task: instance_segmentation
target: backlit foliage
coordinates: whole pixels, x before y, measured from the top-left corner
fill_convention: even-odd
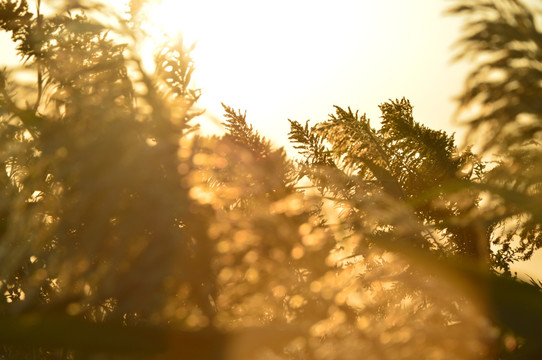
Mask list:
[[[497,148],[508,151],[511,146],[523,144],[539,138],[542,107],[538,96],[541,84],[542,45],[541,34],[538,30],[534,13],[520,0],[497,0],[495,1],[461,1],[449,10],[451,13],[464,15],[466,19],[463,36],[458,43],[460,50],[457,58],[471,58],[477,65],[466,79],[465,90],[459,99],[462,107],[471,109],[472,117],[466,119],[472,128],[471,136],[483,131],[484,136],[478,140],[482,142],[485,148]]]
[[[473,228],[473,224],[462,225],[460,220],[476,208],[478,201],[476,192],[452,194],[449,188],[458,182],[479,179],[484,165],[469,151],[459,153],[452,138],[442,132],[429,129],[414,122],[410,102],[404,99],[381,104],[382,122],[379,130],[372,128],[366,116],[339,108],[326,121],[309,128],[293,121],[290,136],[304,156],[301,175],[306,176],[326,195],[343,207],[341,211],[343,225],[350,224],[351,228],[361,230],[369,243],[378,242],[379,237],[388,237],[397,241],[403,237],[414,245],[423,249],[433,250],[443,256],[459,253],[483,261],[487,254],[487,240]],[[405,216],[398,204],[408,205],[413,210]],[[415,231],[404,232],[404,225]]]
[[[291,121],[290,137],[302,160],[291,161],[282,149],[277,149],[250,125],[245,114],[225,105],[224,136],[201,136],[192,120],[201,114],[193,108],[201,93],[189,85],[194,70],[189,47],[180,40],[159,46],[154,53],[155,72],[148,73],[138,52],[145,1],[132,1],[128,17],[116,17],[116,27],[101,22],[97,5],[69,2],[57,16],[32,11],[25,0],[0,1],[0,28],[9,32],[25,65],[20,69],[0,72],[0,295],[0,358],[5,359],[86,359],[90,358],[223,359],[472,359],[541,354],[536,341],[541,317],[538,286],[520,283],[492,271],[508,272],[511,262],[528,257],[540,246],[539,171],[535,163],[540,160],[535,131],[523,133],[521,142],[504,123],[520,122],[515,114],[483,116],[473,124],[490,128],[496,136],[506,140],[500,163],[489,167],[470,150],[457,149],[453,137],[416,123],[409,100],[391,100],[380,105],[382,116],[379,127],[373,127],[365,115],[337,107],[326,121],[312,125]],[[487,8],[497,14],[478,23],[480,27],[516,16],[508,7]],[[470,87],[480,78],[470,77],[463,100],[467,104],[487,94]],[[463,5],[453,12],[478,11],[476,5]],[[494,38],[481,36],[479,52]],[[517,4],[516,10],[528,19],[529,11]]]
[[[481,150],[499,152],[494,156],[495,164],[486,174],[483,189],[491,195],[490,205],[484,209],[486,221],[492,230],[492,242],[496,250],[494,261],[499,269],[508,271],[510,262],[529,259],[535,250],[542,246],[541,227],[541,213],[537,204],[540,200],[541,158],[540,138],[542,106],[539,95],[541,90],[542,38],[534,14],[524,3],[514,0],[459,2],[450,12],[467,16],[463,38],[459,41],[460,49],[459,58],[472,58],[476,66],[466,80],[464,92],[460,97],[461,105],[471,117],[465,119],[472,128],[471,138],[477,137]]]

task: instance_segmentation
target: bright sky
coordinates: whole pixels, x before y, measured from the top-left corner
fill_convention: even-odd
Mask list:
[[[203,94],[200,103],[211,117],[220,118],[222,111],[220,102],[247,111],[248,119],[260,132],[270,138],[279,146],[287,145],[288,119],[321,121],[333,110],[333,105],[348,106],[367,114],[375,124],[380,116],[378,105],[390,98],[408,97],[415,108],[415,118],[428,126],[453,132],[462,131],[452,125],[451,119],[455,106],[451,98],[459,93],[468,67],[451,63],[451,46],[459,35],[460,19],[441,15],[449,2],[432,0],[336,0],[332,2],[316,0],[277,0],[266,3],[248,0],[219,1],[215,0],[184,1],[180,0],[162,0],[163,6],[154,15],[154,21],[172,34],[181,29],[189,41],[197,38],[197,45],[193,55],[197,67],[193,85],[202,88]],[[12,63],[10,51],[3,51],[0,64]],[[9,48],[9,39],[2,35],[0,42],[0,49]],[[214,128],[204,123],[204,128]]]
[[[279,0],[264,2],[249,0],[217,1],[201,0],[163,0],[162,9],[154,14],[154,21],[170,33],[175,33],[180,27],[188,40],[198,39],[196,49],[193,54],[197,68],[194,78],[196,86],[202,88],[203,94],[200,104],[211,118],[220,119],[222,112],[220,102],[247,111],[248,120],[256,129],[279,145],[290,149],[287,138],[289,127],[288,118],[303,122],[308,119],[318,121],[325,120],[335,105],[357,109],[366,114],[376,123],[380,115],[378,105],[390,99],[405,97],[412,101],[416,120],[432,128],[455,132],[457,141],[462,144],[463,130],[452,125],[451,121],[455,106],[452,97],[460,93],[468,67],[464,64],[451,64],[452,44],[458,39],[461,20],[442,14],[450,2],[431,0],[336,0],[332,2],[316,0]],[[523,264],[516,267],[518,273],[528,272],[542,277],[541,260],[534,264]],[[1,51],[0,65],[13,62],[9,51]],[[9,38],[0,36],[0,49],[9,49]],[[212,131],[212,121],[203,121],[203,128]]]
[[[378,105],[390,98],[408,97],[415,107],[415,118],[431,127],[455,131],[450,120],[456,105],[450,99],[461,90],[467,67],[450,64],[451,46],[458,37],[459,19],[441,16],[447,2],[431,0],[381,0],[377,1],[343,0],[330,1],[278,0],[263,5],[254,1],[238,1],[222,2],[197,1],[191,7],[195,15],[186,14],[196,26],[188,26],[187,36],[191,38],[190,29],[198,32],[198,42],[194,55],[197,68],[196,85],[204,90],[201,105],[207,108],[210,114],[222,114],[219,102],[248,111],[248,119],[256,128],[282,146],[287,144],[288,118],[303,121],[310,119],[314,121],[324,120],[336,105],[358,109],[376,122],[380,116]],[[179,10],[166,12],[159,20],[163,23],[169,23],[167,13],[174,19],[182,11],[177,0],[163,0]],[[170,22],[178,26],[178,20]]]

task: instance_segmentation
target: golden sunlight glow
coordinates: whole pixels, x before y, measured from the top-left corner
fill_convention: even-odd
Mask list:
[[[196,66],[193,85],[204,90],[200,105],[207,109],[207,116],[216,119],[222,114],[221,102],[246,109],[253,114],[252,109],[284,108],[314,97],[318,90],[325,88],[329,77],[344,73],[346,67],[341,64],[353,55],[347,53],[339,58],[334,50],[347,48],[360,29],[367,31],[375,25],[376,18],[363,13],[362,8],[357,2],[341,1],[332,4],[303,0],[293,2],[281,0],[265,4],[245,0],[223,1],[194,1],[163,0],[147,12],[149,31],[156,42],[166,34],[170,39],[182,35],[186,45],[196,42],[196,47],[192,53]],[[148,53],[153,44],[149,43],[145,52]],[[367,38],[369,42],[377,41],[373,38]]]
[[[196,67],[192,85],[203,90],[199,105],[206,109],[206,121],[201,123],[203,130],[215,131],[220,129],[212,125],[221,121],[221,102],[248,111],[249,121],[260,131],[280,145],[286,146],[285,135],[288,131],[287,118],[321,120],[332,110],[332,105],[351,106],[367,113],[374,121],[380,116],[376,105],[390,98],[407,96],[416,106],[416,119],[432,127],[451,129],[460,133],[457,139],[461,140],[462,129],[452,127],[449,120],[456,105],[450,99],[459,93],[467,66],[453,67],[450,63],[451,51],[450,46],[457,37],[459,25],[452,19],[440,16],[447,5],[440,2],[392,0],[370,1],[338,0],[331,3],[317,0],[276,0],[268,4],[251,0],[154,0],[154,5],[146,12],[147,30],[152,37],[146,44],[142,55],[150,61],[154,46],[166,39],[184,38],[185,45],[197,44],[192,54]],[[539,273],[540,258],[514,266],[521,275]],[[309,233],[304,238],[305,245],[318,245],[318,237]],[[292,256],[297,259],[304,257],[304,249],[300,246],[292,249]],[[206,194],[195,192],[192,196],[205,199]]]
[[[449,127],[454,105],[449,99],[460,91],[462,77],[449,63],[449,47],[455,38],[457,25],[440,16],[445,7],[441,2],[392,0],[370,1],[337,0],[333,2],[302,0],[291,1],[281,0],[265,3],[246,0],[155,0],[154,5],[144,11],[148,19],[147,27],[153,38],[142,51],[150,60],[153,47],[167,35],[171,39],[182,33],[186,45],[197,42],[192,54],[196,67],[192,86],[203,89],[199,106],[206,109],[206,118],[202,122],[202,129],[214,131],[220,128],[213,125],[221,121],[223,112],[220,102],[247,111],[248,119],[261,132],[281,146],[289,146],[285,135],[289,129],[288,119],[321,121],[333,110],[333,105],[350,106],[363,112],[376,121],[380,115],[377,105],[391,98],[408,97],[416,106],[417,119],[435,128]],[[435,92],[436,87],[447,91]]]
[[[186,44],[197,41],[193,55],[196,67],[193,86],[203,89],[199,105],[206,109],[207,119],[202,122],[203,129],[218,130],[209,125],[220,121],[223,112],[220,102],[247,111],[248,119],[256,128],[281,146],[289,146],[285,135],[289,129],[288,118],[304,121],[309,118],[315,121],[323,120],[335,105],[356,107],[376,121],[380,115],[377,105],[391,98],[407,97],[416,104],[417,119],[429,125],[440,128],[449,127],[454,105],[450,100],[461,88],[461,78],[449,63],[449,47],[455,37],[454,25],[440,16],[445,6],[439,2],[393,0],[369,1],[338,0],[333,2],[308,0],[261,2],[246,0],[155,0],[162,2],[148,12],[149,24],[156,34],[165,33],[172,37],[182,33]],[[435,93],[437,87],[447,91]]]

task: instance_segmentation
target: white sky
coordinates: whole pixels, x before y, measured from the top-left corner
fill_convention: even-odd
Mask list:
[[[202,87],[203,95],[199,104],[206,108],[209,117],[220,118],[222,113],[220,102],[247,111],[247,120],[277,145],[291,150],[287,138],[289,127],[287,119],[321,121],[333,110],[333,105],[352,108],[368,115],[374,124],[378,122],[379,112],[378,105],[390,99],[405,97],[412,101],[416,120],[432,128],[456,132],[456,139],[461,145],[464,130],[453,125],[451,119],[456,106],[451,98],[460,93],[468,68],[467,64],[451,64],[452,45],[460,36],[461,19],[442,15],[450,2],[442,0],[337,0],[333,1],[305,0],[277,0],[270,2],[240,0],[226,1],[192,0],[163,0],[165,10],[154,13],[154,20],[168,32],[173,32],[182,27],[186,38],[199,40],[194,55],[197,69],[194,78],[196,87]],[[13,55],[10,50],[9,38],[0,33],[0,66],[13,63]],[[516,266],[519,275],[525,272],[542,277],[542,256],[539,251],[538,262]],[[213,129],[212,122],[203,120],[203,129]]]
[[[378,105],[389,99],[407,97],[415,107],[415,119],[431,127],[451,131],[461,131],[450,122],[455,106],[451,98],[460,92],[468,67],[451,63],[451,46],[459,35],[460,19],[441,15],[449,2],[442,0],[336,0],[332,2],[315,0],[277,0],[270,2],[239,0],[222,1],[202,0],[197,1],[163,0],[166,10],[155,14],[155,21],[171,33],[183,26],[186,38],[198,40],[194,56],[197,68],[193,83],[204,91],[199,105],[205,107],[210,116],[222,116],[220,102],[247,111],[249,121],[263,134],[280,146],[287,145],[288,119],[322,121],[333,111],[333,105],[348,106],[367,114],[375,124],[380,116]],[[8,36],[0,36],[0,65],[14,63]],[[462,137],[459,133],[456,137],[461,142]]]
[[[220,100],[235,108],[246,109],[249,121],[260,131],[281,146],[287,144],[288,118],[304,122],[307,118],[316,121],[324,120],[336,105],[358,109],[376,122],[380,116],[378,105],[390,98],[408,97],[415,108],[416,120],[434,128],[457,131],[450,121],[456,105],[450,100],[460,92],[467,67],[450,64],[451,46],[458,37],[459,19],[442,16],[447,2],[430,0],[333,1],[273,1],[269,6],[253,5],[246,7],[247,1],[238,1],[228,8],[219,9],[216,16],[207,16],[210,31],[203,31],[196,48],[197,83],[203,90],[202,104],[211,113],[221,113]]]

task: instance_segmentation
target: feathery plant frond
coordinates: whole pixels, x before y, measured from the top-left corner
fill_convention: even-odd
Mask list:
[[[195,69],[192,58],[188,55],[193,51],[195,44],[185,48],[182,38],[173,46],[166,46],[155,55],[156,69],[156,74],[166,85],[171,95],[179,97],[190,98],[193,105],[199,97],[199,90],[195,90],[190,88],[191,77]]]
[[[379,131],[397,146],[405,148],[404,153],[405,157],[410,160],[415,159],[423,159],[420,161],[433,162],[435,169],[440,168],[446,172],[449,177],[453,177],[457,171],[458,167],[458,159],[454,162],[453,154],[457,151],[453,136],[449,136],[444,132],[430,129],[414,121],[412,113],[412,107],[409,101],[403,98],[399,101],[393,101],[380,105],[382,113],[382,126]]]
[[[290,120],[290,127],[289,138],[304,159],[298,162],[299,166],[297,179],[300,180],[307,177],[312,183],[323,194],[330,192],[332,194],[341,193],[345,195],[351,192],[351,184],[347,174],[335,163],[336,159],[332,149],[329,148],[329,143],[324,135],[320,132],[319,127],[321,124],[310,126],[308,120],[303,127],[298,121]]]
[[[464,90],[459,98],[461,109],[470,109],[471,116],[465,120],[472,128],[469,139],[481,144],[484,151],[493,148],[505,151],[512,146],[520,145],[539,137],[542,130],[542,104],[539,98],[542,87],[542,35],[538,29],[532,12],[525,4],[517,0],[496,0],[494,1],[460,1],[448,11],[452,14],[462,14],[467,20],[464,27],[464,36],[457,42],[461,49],[457,58],[472,58],[477,61],[475,68],[467,77]]]
[[[342,213],[354,224],[374,218],[366,224],[380,224],[368,226],[368,238],[374,237],[376,244],[379,237],[398,233],[402,220],[409,218],[402,215],[394,218],[396,211],[392,210],[382,213],[377,211],[378,206],[389,210],[392,202],[406,203],[413,213],[413,217],[420,225],[417,231],[429,234],[422,227],[430,227],[442,232],[443,239],[427,238],[435,247],[447,242],[453,252],[479,257],[483,257],[478,248],[478,241],[484,241],[474,229],[453,223],[453,217],[465,216],[477,207],[478,196],[475,191],[470,193],[468,201],[458,201],[446,190],[454,184],[473,177],[473,168],[479,165],[479,160],[469,152],[459,154],[452,137],[441,131],[435,131],[414,122],[410,101],[403,99],[381,104],[382,126],[378,131],[372,128],[368,119],[351,110],[336,107],[336,114],[332,114],[328,120],[314,126],[320,148],[315,146],[308,146],[311,140],[308,125],[303,128],[298,124],[292,122],[291,138],[303,141],[303,147],[299,147],[308,164],[325,151],[333,160],[335,167],[325,171],[315,166],[308,169],[308,177],[316,184],[334,183],[332,194],[338,202],[350,202],[351,210]],[[377,213],[381,214],[379,219],[372,217]],[[447,204],[435,206],[436,203]],[[412,229],[417,227],[409,225]]]
[[[354,114],[350,108],[346,110],[336,106],[336,114],[330,114],[330,118],[326,122],[319,124],[318,129],[320,133],[331,145],[334,153],[336,157],[344,161],[347,166],[355,167],[355,165],[369,159],[374,164],[382,167],[386,167],[388,163],[388,156],[385,151],[376,134],[375,130],[371,128],[369,120],[364,115],[360,117],[357,111]]]
[[[295,169],[282,148],[274,149],[270,141],[256,132],[246,119],[246,115],[223,104],[225,112],[225,122],[226,134],[221,137],[214,137],[207,139],[198,137],[192,155],[196,164],[195,168],[203,173],[203,177],[198,180],[197,184],[207,188],[209,193],[216,193],[214,207],[221,209],[242,209],[246,211],[262,202],[279,201],[285,197],[294,194],[294,187],[296,180]]]
[[[484,263],[487,255],[480,245],[487,244],[487,238],[478,232],[474,220],[471,224],[470,212],[476,210],[478,199],[477,191],[465,190],[464,180],[473,178],[473,171],[463,171],[470,160],[475,167],[480,161],[469,152],[460,155],[452,137],[443,132],[431,130],[415,122],[412,115],[412,107],[406,99],[381,104],[382,127],[377,130],[371,126],[366,116],[338,106],[326,121],[311,126],[292,121],[290,136],[303,158],[301,169],[328,202],[323,208],[334,207],[339,221],[335,234],[337,238],[336,254],[341,254],[337,266],[345,271],[353,271],[358,266],[362,267],[357,286],[379,298],[373,310],[380,314],[393,313],[398,302],[419,297],[424,304],[412,313],[415,318],[432,309],[434,298],[428,300],[424,291],[412,291],[412,283],[419,289],[423,288],[422,282],[417,282],[421,274],[412,266],[392,260],[388,262],[378,245],[389,243],[416,249],[433,258],[461,256]],[[373,282],[385,273],[390,280],[390,288],[385,290]],[[456,315],[447,317],[440,313],[443,323],[459,320]],[[325,153],[329,166],[322,166],[321,155]],[[351,315],[346,311],[348,320],[356,319],[359,315]],[[453,187],[462,189],[456,192]]]
[[[469,139],[481,145],[482,151],[497,150],[496,158],[497,162],[485,175],[481,184],[490,194],[494,206],[485,210],[488,221],[492,222],[492,241],[495,248],[494,260],[497,268],[509,273],[509,265],[515,261],[529,259],[535,251],[542,246],[540,228],[542,213],[539,209],[530,206],[531,200],[540,198],[542,172],[539,165],[542,160],[540,145],[542,130],[542,105],[540,98],[542,87],[542,35],[538,28],[534,13],[525,3],[517,0],[495,0],[491,1],[459,1],[448,13],[467,16],[463,37],[457,42],[461,49],[457,59],[474,58],[475,66],[465,81],[465,88],[459,98],[460,103],[459,116],[464,111],[471,117],[466,120],[471,129]],[[517,199],[531,199],[524,202]]]
[[[0,165],[8,177],[2,188],[4,197],[0,205],[2,231],[0,244],[3,266],[0,272],[1,288],[17,288],[27,299],[15,306],[39,311],[48,305],[64,312],[66,303],[78,303],[77,315],[90,321],[145,312],[157,319],[167,298],[136,296],[145,292],[159,293],[164,290],[163,280],[171,271],[176,272],[181,283],[202,284],[200,276],[176,270],[175,260],[162,252],[165,247],[180,256],[185,264],[198,262],[204,252],[201,245],[190,245],[191,237],[206,239],[199,217],[191,216],[187,206],[192,203],[192,211],[203,211],[180,185],[178,150],[181,131],[172,112],[163,111],[169,99],[158,100],[152,83],[144,95],[135,93],[132,80],[149,77],[136,69],[128,69],[129,64],[124,56],[128,45],[115,43],[106,26],[100,25],[83,13],[37,17],[28,11],[27,1],[2,1],[0,27],[13,33],[21,56],[43,76],[29,91],[11,91],[28,89],[17,80],[9,81],[3,72],[0,84],[0,135],[5,141],[0,148]],[[2,313],[14,311],[7,304],[18,296],[15,292],[11,298],[3,298],[0,305]],[[28,100],[24,106],[21,99],[34,99],[41,88],[43,92],[36,104]],[[143,277],[136,273],[154,273],[157,277]],[[209,298],[195,291],[192,298]],[[21,22],[29,21],[29,26],[14,26]],[[136,95],[147,101],[135,102]],[[33,275],[43,273],[35,282]],[[187,84],[172,84],[181,87]]]
[[[332,165],[329,152],[326,147],[324,138],[319,134],[314,126],[309,127],[309,121],[307,121],[303,127],[299,122],[289,119],[290,125],[289,140],[294,144],[294,148],[299,151],[300,154],[306,156],[306,161],[312,165]]]
[[[252,125],[249,125],[246,120],[246,111],[243,115],[240,111],[236,112],[233,108],[222,104],[225,112],[226,122],[224,124],[228,134],[233,140],[237,144],[244,146],[255,154],[256,154],[258,158],[267,158],[271,152],[271,146],[270,142],[253,129]]]

